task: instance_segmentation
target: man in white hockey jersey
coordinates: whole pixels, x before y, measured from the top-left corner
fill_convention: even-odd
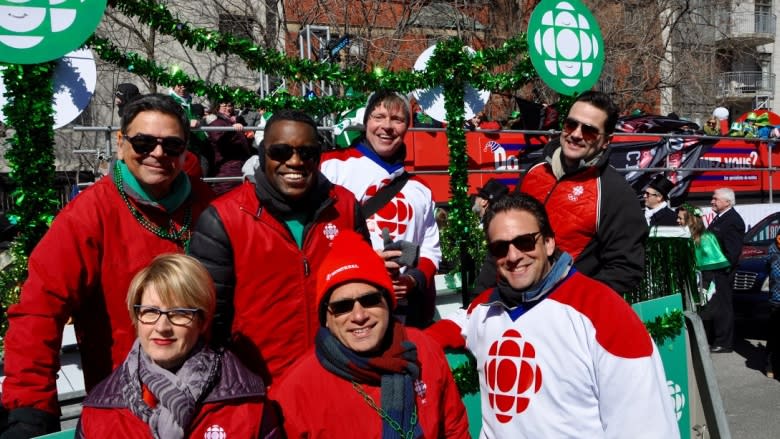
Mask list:
[[[374,249],[380,252],[393,279],[394,293],[398,302],[396,313],[407,325],[425,328],[432,320],[435,303],[433,279],[441,259],[438,227],[435,221],[432,192],[421,180],[405,172],[406,147],[403,141],[412,117],[409,103],[404,95],[381,89],[369,96],[364,115],[365,134],[356,140],[351,148],[324,153],[321,163],[321,171],[329,180],[350,190],[361,204]]]
[[[489,252],[497,259],[498,285],[480,294],[468,308],[438,322],[427,331],[445,347],[468,348],[476,358],[480,377],[483,438],[541,438],[564,437],[611,438],[677,438],[679,431],[662,363],[655,345],[639,318],[625,301],[609,287],[576,271],[570,254],[556,250],[555,238],[543,205],[526,193],[512,193],[490,205],[484,220]]]

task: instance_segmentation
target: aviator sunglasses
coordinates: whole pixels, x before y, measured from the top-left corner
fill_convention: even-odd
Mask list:
[[[347,313],[353,310],[355,302],[359,302],[363,308],[370,308],[378,306],[382,303],[382,293],[378,291],[374,291],[353,299],[345,299],[329,303],[328,307],[332,314],[339,315]]]
[[[493,241],[488,244],[488,249],[491,254],[492,255],[497,258],[502,258],[506,256],[509,250],[509,244],[513,245],[518,250],[522,252],[530,252],[535,249],[537,238],[541,236],[541,232],[536,232],[532,233],[519,235],[508,241],[502,240]]]
[[[301,161],[309,161],[318,159],[321,152],[320,146],[309,146],[293,147],[287,144],[274,144],[266,147],[266,153],[269,158],[275,161],[282,162],[286,162],[295,154],[297,154]]]
[[[162,146],[163,152],[166,156],[173,157],[179,156],[186,150],[186,142],[182,139],[178,137],[172,136],[162,138],[144,134],[137,134],[132,137],[124,137],[131,145],[134,151],[141,155],[147,155],[154,151],[158,144]]]
[[[605,134],[594,126],[583,123],[573,118],[568,117],[564,120],[563,125],[563,130],[567,136],[573,132],[579,127],[581,127],[581,134],[583,139],[588,142],[591,142],[597,139],[599,135]]]

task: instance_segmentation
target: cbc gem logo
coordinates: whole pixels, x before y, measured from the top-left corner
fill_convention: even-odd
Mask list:
[[[0,61],[9,63],[32,64],[57,59],[77,48],[94,32],[102,17],[106,4],[106,0],[0,0]]]
[[[487,382],[489,403],[495,414],[498,421],[502,423],[507,423],[511,421],[514,415],[522,413],[529,405],[531,396],[539,392],[542,385],[542,371],[536,362],[535,349],[532,344],[524,340],[519,332],[513,329],[508,329],[500,338],[491,345],[488,354],[488,359],[485,365],[485,378]]]
[[[682,416],[686,401],[684,392],[682,390],[680,385],[668,379],[667,384],[674,406],[677,421],[679,422]]]
[[[604,61],[604,52],[602,36],[597,22],[588,9],[578,0],[565,0],[561,1],[543,1],[535,8],[529,21],[528,34],[528,43],[531,60],[541,79],[550,87],[557,92],[564,95],[572,95],[591,89],[600,76]]]

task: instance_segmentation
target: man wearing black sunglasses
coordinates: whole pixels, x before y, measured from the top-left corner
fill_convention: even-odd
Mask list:
[[[444,356],[436,342],[418,330],[406,327],[394,317],[396,303],[392,281],[381,259],[368,243],[355,233],[343,232],[334,240],[332,249],[317,273],[317,295],[319,327],[314,344],[316,348],[306,353],[272,389],[271,398],[279,403],[284,414],[286,435],[290,438],[315,437],[342,438],[410,438],[414,437],[462,439],[469,437],[466,414]],[[333,413],[349,414],[336,419]]]
[[[59,429],[56,377],[59,366],[59,348],[65,322],[72,317],[78,338],[87,392],[108,376],[129,352],[136,335],[124,305],[127,290],[133,275],[161,253],[182,253],[188,247],[194,223],[214,196],[206,184],[183,173],[185,145],[190,131],[183,109],[171,98],[158,93],[135,98],[123,108],[118,156],[110,173],[82,192],[60,212],[30,256],[28,278],[22,288],[20,303],[9,309],[9,328],[5,341],[5,378],[2,391],[3,405],[10,410],[11,437],[36,436]]]
[[[419,327],[427,326],[432,319],[435,305],[435,292],[433,288],[433,279],[441,259],[438,228],[434,215],[435,206],[430,188],[420,180],[405,171],[406,148],[404,138],[410,125],[411,115],[410,105],[405,96],[388,90],[380,90],[369,96],[364,117],[365,134],[356,140],[352,148],[329,152],[323,158],[321,169],[324,175],[333,182],[350,190],[362,205],[374,249],[380,251],[394,280],[395,295],[399,300],[398,316],[403,316],[407,325]],[[402,241],[419,245],[419,258],[412,258],[417,262],[412,264],[398,264],[405,259],[400,250],[392,250],[385,244],[392,240],[391,246],[401,245]],[[388,230],[389,240],[383,235],[383,228]]]
[[[314,273],[323,261],[333,239],[346,230],[358,231],[368,241],[365,222],[354,196],[347,190],[330,182],[319,172],[320,144],[316,123],[307,114],[293,110],[283,110],[275,113],[268,121],[259,153],[260,163],[254,174],[239,187],[215,200],[199,221],[194,234],[191,253],[204,264],[214,279],[217,292],[217,308],[212,330],[214,343],[229,346],[251,370],[261,375],[267,384],[274,383],[291,363],[312,346],[317,328]]]
[[[572,255],[579,271],[605,283],[622,294],[632,291],[638,284],[644,274],[644,240],[647,234],[647,226],[641,206],[634,191],[626,181],[609,163],[608,147],[618,116],[618,108],[606,94],[589,90],[577,97],[564,122],[559,140],[550,142],[545,148],[545,160],[530,169],[521,182],[520,189],[544,203],[556,233],[558,247]]]
[[[461,309],[426,330],[445,347],[468,349],[476,357],[482,403],[482,438],[621,437],[679,438],[679,430],[663,367],[658,350],[638,316],[614,290],[576,270],[571,255],[556,249],[557,239],[543,204],[526,193],[512,193],[501,198],[489,206],[484,222],[489,251],[496,260],[499,278],[498,285],[483,292],[466,309]]]

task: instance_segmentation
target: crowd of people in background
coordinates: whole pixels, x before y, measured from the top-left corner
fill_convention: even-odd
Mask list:
[[[488,251],[469,307],[434,323],[435,275],[441,269],[440,219],[428,185],[405,170],[405,132],[419,120],[434,125],[404,94],[382,89],[369,95],[363,120],[364,133],[346,149],[325,152],[316,122],[302,111],[252,109],[241,115],[228,99],[207,107],[193,102],[185,86],[176,85],[166,94],[142,95],[132,83],[118,86],[114,100],[121,119],[117,154],[109,174],[66,205],[31,255],[20,303],[9,308],[1,407],[9,413],[2,439],[32,437],[60,429],[56,379],[63,326],[71,319],[75,325],[88,395],[77,431],[78,437],[100,437],[124,430],[159,437],[469,437],[464,409],[442,350],[446,347],[467,348],[479,362],[483,437],[680,436],[659,353],[644,326],[621,296],[636,287],[644,274],[645,240],[651,227],[684,224],[692,234],[703,285],[714,287],[702,316],[711,322],[711,353],[728,352],[734,347],[731,284],[745,229],[731,189],[716,190],[710,203],[717,216],[705,231],[700,211],[688,206],[672,211],[669,196],[674,184],[660,174],[643,189],[644,207],[624,178],[608,163],[609,147],[618,118],[618,109],[605,93],[584,92],[564,116],[553,106],[524,100],[505,121],[491,123],[483,112],[467,122],[467,129],[561,129],[545,147],[543,157],[518,182],[516,191],[493,179],[478,190],[473,207],[480,219]],[[506,360],[518,367],[495,366],[497,343],[507,346]],[[519,342],[531,347],[534,355],[507,354]],[[538,368],[518,380],[528,357]],[[206,185],[200,177],[230,177]],[[522,394],[533,385],[536,395],[532,402]]]

